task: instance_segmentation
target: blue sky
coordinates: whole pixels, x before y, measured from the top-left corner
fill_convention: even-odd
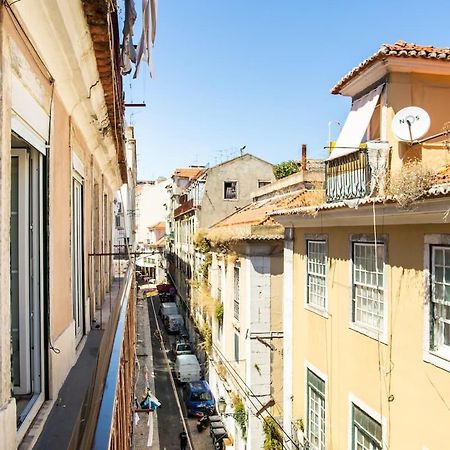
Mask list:
[[[328,121],[337,120],[343,123],[350,106],[350,99],[329,94],[332,86],[347,72],[377,50],[382,43],[392,43],[398,40],[445,47],[450,46],[448,27],[448,3],[436,1],[344,1],[258,0],[159,0],[158,26],[154,55],[155,79],[150,79],[144,66],[138,80],[124,79],[127,102],[146,102],[147,107],[127,109],[127,120],[134,124],[137,141],[139,179],[150,179],[171,174],[175,168],[197,164],[214,164],[227,157],[236,155],[240,147],[245,145],[247,151],[273,163],[299,158],[301,143],[307,143],[310,157],[324,157],[328,131]],[[336,137],[338,130],[334,124],[331,134]],[[141,31],[135,29],[135,42]],[[136,0],[136,8],[140,11],[140,0]]]

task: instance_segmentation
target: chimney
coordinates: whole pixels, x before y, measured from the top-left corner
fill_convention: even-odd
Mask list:
[[[302,144],[301,163],[301,169],[302,171],[306,171],[307,169],[307,148],[306,144]]]

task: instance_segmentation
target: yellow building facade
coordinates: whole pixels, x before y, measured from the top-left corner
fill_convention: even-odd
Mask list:
[[[340,136],[326,164],[326,203],[312,207],[280,209],[271,213],[285,228],[283,321],[284,327],[284,428],[291,424],[300,441],[314,449],[400,449],[437,450],[449,447],[446,429],[450,419],[449,399],[450,391],[450,227],[448,220],[450,184],[448,174],[450,155],[446,141],[447,104],[450,93],[450,65],[444,57],[445,50],[400,42],[382,48],[343,78],[333,89],[332,93],[352,96],[352,124],[354,133],[361,132],[359,138],[348,134],[347,141],[353,146],[345,146]],[[406,106],[420,106],[430,115],[431,126],[424,136],[401,141],[394,133],[391,126],[396,113]],[[373,108],[366,120],[354,117],[371,101]],[[345,124],[341,135],[349,132]],[[287,448],[296,448],[287,441]]]

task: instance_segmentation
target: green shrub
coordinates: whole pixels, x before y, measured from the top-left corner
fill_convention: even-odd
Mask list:
[[[299,171],[299,167],[297,162],[296,162],[292,160],[288,161],[285,161],[278,164],[274,165],[273,170],[274,176],[275,174],[276,179],[281,179]]]
[[[263,429],[265,436],[263,447],[264,450],[283,450],[283,438],[281,433],[279,424],[271,417],[264,417]]]

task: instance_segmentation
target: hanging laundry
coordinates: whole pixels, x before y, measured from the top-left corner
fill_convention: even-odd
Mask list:
[[[150,0],[151,12],[151,20],[152,28],[151,39],[152,45],[154,45],[156,37],[157,14],[157,0]]]
[[[132,68],[131,63],[136,63],[136,50],[133,43],[133,29],[137,16],[135,8],[134,0],[125,0],[125,18],[123,30],[123,40],[121,54],[121,71],[124,76],[131,73]]]
[[[137,78],[139,71],[140,65],[143,60],[147,63],[151,77],[153,78],[152,55],[151,56],[152,48],[152,40],[156,35],[156,0],[142,0],[142,32],[138,47],[137,56],[136,67],[133,78]]]

